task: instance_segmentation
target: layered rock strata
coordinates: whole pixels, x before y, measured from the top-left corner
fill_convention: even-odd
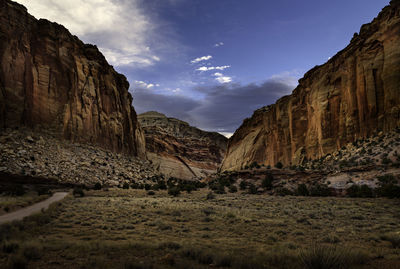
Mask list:
[[[167,117],[161,113],[153,112],[149,112],[137,116],[145,132],[146,144],[146,148],[149,158],[160,172],[168,177],[174,177],[184,179],[199,179],[217,171],[226,151],[227,138],[217,133],[206,132],[191,126],[187,123],[177,119]]]
[[[291,95],[283,97],[273,105],[264,107],[256,111],[251,118],[245,120],[229,141],[227,153],[222,165],[222,170],[237,170],[254,162],[267,165],[274,165],[280,161],[285,165],[293,165],[301,163],[307,159],[316,159],[336,151],[346,144],[372,135],[378,131],[387,132],[400,125],[400,0],[394,0],[370,23],[362,26],[359,34],[355,34],[349,45],[326,63],[311,70],[300,80],[298,86]]]
[[[138,123],[135,110],[131,105],[132,98],[128,91],[129,84],[125,76],[118,73],[107,62],[96,46],[85,44],[75,36],[71,35],[67,29],[60,25],[42,19],[38,20],[28,14],[26,8],[14,2],[7,0],[0,0],[0,130],[17,127],[22,125],[34,128],[52,130],[59,137],[75,142],[82,142],[100,146],[115,152],[125,153],[134,156],[145,157],[145,143],[143,133]]]

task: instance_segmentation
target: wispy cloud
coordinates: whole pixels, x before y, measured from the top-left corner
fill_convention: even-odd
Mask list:
[[[215,47],[219,47],[224,45],[224,43],[222,42],[218,42],[220,43],[217,43],[213,46]]]
[[[157,31],[157,24],[145,11],[142,7],[140,0],[125,1],[105,0],[70,0],[66,1],[52,0],[42,0],[38,1],[26,0],[15,0],[27,7],[29,12],[36,17],[43,18],[62,24],[74,34],[86,42],[97,44],[110,63],[117,66],[130,65],[140,67],[144,67],[153,65],[161,60],[155,49],[151,44],[154,44],[153,40],[161,36]]]
[[[139,88],[150,89],[155,87],[159,87],[161,85],[152,83],[147,83],[143,81],[136,81],[138,80],[134,81],[134,83],[133,87],[135,88]]]
[[[207,55],[209,56],[205,56],[197,58],[191,61],[191,63],[198,63],[203,61],[207,61],[213,58],[211,55]]]
[[[232,78],[228,76],[225,76],[221,73],[217,72],[216,74],[215,72],[213,76],[217,77],[214,79],[216,80],[220,83],[222,84],[227,83],[228,83],[232,82]]]
[[[198,71],[204,72],[207,71],[218,70],[222,71],[226,69],[232,67],[228,65],[227,66],[223,66],[209,67],[204,66],[197,69],[195,70]]]

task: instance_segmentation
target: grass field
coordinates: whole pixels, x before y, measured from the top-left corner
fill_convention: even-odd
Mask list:
[[[145,190],[130,190],[112,189],[108,191],[90,191],[82,198],[67,197],[63,202],[53,205],[48,211],[13,224],[1,226],[0,236],[2,246],[0,250],[0,264],[13,268],[238,268],[400,268],[400,199],[374,199],[282,197],[243,194],[239,193],[218,195],[213,199],[206,199],[208,191],[203,189],[190,194],[184,193],[177,197],[168,196],[167,191],[160,191],[150,197]],[[325,262],[324,267],[317,266]]]
[[[15,211],[19,209],[30,205],[41,201],[46,199],[51,195],[47,194],[40,195],[35,191],[30,191],[20,196],[10,195],[1,195],[0,198],[0,215],[6,214]]]

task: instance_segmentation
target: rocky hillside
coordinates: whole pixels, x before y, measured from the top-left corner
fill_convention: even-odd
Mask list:
[[[26,8],[14,2],[7,0],[0,0],[0,129],[12,128],[24,125],[32,128],[52,130],[58,138],[64,138],[73,142],[83,142],[97,145],[113,151],[141,157],[145,157],[144,135],[139,126],[134,108],[131,106],[132,98],[128,91],[129,84],[124,76],[116,72],[107,62],[96,46],[84,44],[75,36],[71,35],[67,29],[60,25],[42,19],[38,20],[28,14]]]
[[[266,165],[274,165],[279,162],[285,165],[299,164],[308,159],[316,159],[336,151],[350,142],[369,137],[376,131],[388,132],[400,125],[400,0],[392,0],[372,22],[362,26],[359,34],[355,34],[349,45],[326,63],[311,70],[299,81],[299,85],[290,96],[283,97],[275,104],[257,110],[250,119],[246,119],[229,141],[227,153],[222,165],[222,170],[238,170],[254,162]]]
[[[169,118],[162,114],[155,112],[148,112],[138,116],[139,121],[145,133],[146,143],[146,148],[149,158],[160,172],[168,177],[174,177],[182,179],[190,179],[201,178],[217,171],[226,151],[227,138],[217,133],[206,132],[191,126],[187,123],[177,119]]]

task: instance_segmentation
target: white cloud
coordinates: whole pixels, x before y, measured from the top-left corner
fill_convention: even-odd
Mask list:
[[[136,81],[138,80],[134,81],[135,86],[139,88],[151,89],[152,88],[161,86],[159,84],[147,83],[143,81]]]
[[[195,70],[197,71],[201,71],[201,72],[214,70],[218,70],[222,71],[226,69],[232,67],[228,65],[229,66],[222,66],[212,67],[208,67],[204,66],[197,69]]]
[[[219,83],[224,84],[224,83],[228,83],[232,82],[232,78],[228,76],[224,76],[222,73],[216,72],[218,73],[214,73],[213,76],[217,77],[214,79],[217,80]]]
[[[141,0],[124,1],[102,0],[70,0],[66,1],[52,0],[42,0],[38,1],[26,0],[15,0],[26,6],[31,14],[38,18],[44,18],[62,24],[74,34],[86,42],[97,44],[102,52],[110,63],[117,66],[126,65],[130,65],[143,67],[153,65],[160,60],[149,44],[158,36],[156,32],[156,23],[149,18],[139,4]]]
[[[298,85],[298,81],[302,74],[302,72],[301,71],[296,69],[297,70],[286,71],[280,72],[282,73],[275,74],[270,77],[270,81],[271,80],[284,83],[284,84],[292,86],[294,88]]]
[[[218,47],[222,46],[225,44],[222,42],[218,42],[220,43],[217,43],[213,46]]]
[[[197,63],[202,61],[206,61],[209,60],[213,58],[211,55],[207,55],[209,56],[205,56],[197,58],[191,61],[191,63]]]

